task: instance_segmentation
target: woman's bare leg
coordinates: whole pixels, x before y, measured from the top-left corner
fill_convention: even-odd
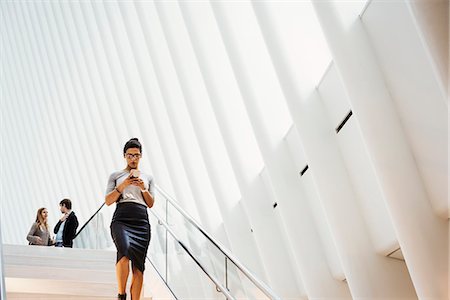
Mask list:
[[[134,267],[133,268],[133,275],[131,287],[131,300],[139,300],[142,291],[143,281],[143,273],[138,269]]]
[[[119,294],[125,294],[126,286],[129,273],[129,259],[125,256],[124,256],[117,262],[116,267],[116,277],[117,275],[118,288]]]

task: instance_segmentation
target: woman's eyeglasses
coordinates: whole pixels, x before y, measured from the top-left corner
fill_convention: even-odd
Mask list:
[[[139,154],[126,154],[126,158],[129,159],[137,159],[141,158],[141,154],[137,153]]]

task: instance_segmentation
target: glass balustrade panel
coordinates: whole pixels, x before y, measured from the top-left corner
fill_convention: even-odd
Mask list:
[[[153,214],[149,213],[149,219],[151,227],[151,239],[147,255],[152,261],[156,270],[160,273],[162,277],[166,280],[167,276],[166,261],[167,254],[166,245],[166,241],[167,237],[166,235],[166,231],[164,227]]]
[[[202,269],[192,258],[184,248],[170,235],[168,235],[168,268],[168,284],[178,299],[204,299],[213,300],[226,299],[226,297]]]
[[[169,202],[167,209],[168,224],[170,228],[187,248],[190,249],[195,256],[212,276],[218,279],[221,284],[225,283],[225,256],[218,247],[213,244],[205,235],[173,206]]]
[[[226,266],[227,270],[226,275],[226,286],[230,293],[238,299],[253,300],[270,300],[271,298],[264,294],[259,287],[252,282],[234,263],[228,260]]]
[[[73,248],[96,249],[107,249],[114,250],[115,248],[111,235],[110,230],[110,219],[106,220],[102,211],[100,210],[86,225],[83,229],[79,228],[80,233],[76,237],[73,242]]]

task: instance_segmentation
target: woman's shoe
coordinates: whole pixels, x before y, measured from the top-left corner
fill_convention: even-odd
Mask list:
[[[118,295],[117,299],[122,300],[126,300],[126,293],[124,294],[118,294]]]

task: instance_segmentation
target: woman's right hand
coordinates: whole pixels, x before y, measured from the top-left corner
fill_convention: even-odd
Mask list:
[[[105,202],[108,206],[116,202],[120,198],[120,194],[122,194],[125,188],[130,185],[134,184],[137,179],[138,181],[138,178],[131,177],[131,173],[123,182],[115,187],[109,194],[105,196]]]
[[[128,186],[133,184],[135,182],[136,178],[132,177],[131,178],[131,173],[118,187],[117,185],[117,189],[122,193],[123,193],[124,189]]]
[[[42,242],[42,238],[38,236],[36,236],[36,239],[37,243],[41,244]]]

